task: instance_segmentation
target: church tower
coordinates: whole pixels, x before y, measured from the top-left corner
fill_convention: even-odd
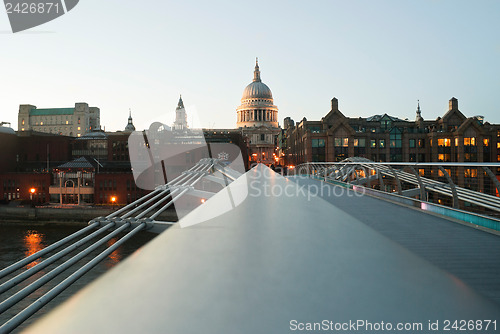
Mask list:
[[[172,128],[175,130],[187,130],[188,128],[186,111],[185,110],[182,98],[182,96],[180,96],[176,110],[176,118]]]
[[[131,113],[131,109],[129,109],[129,112],[128,123],[125,128],[125,132],[131,132],[135,131],[135,126],[133,124]]]

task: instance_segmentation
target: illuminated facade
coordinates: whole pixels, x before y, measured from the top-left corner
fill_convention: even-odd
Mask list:
[[[291,164],[318,161],[340,161],[348,157],[364,157],[374,161],[387,162],[493,162],[500,161],[500,124],[485,123],[482,116],[467,117],[458,110],[458,99],[452,98],[449,102],[449,109],[443,116],[433,120],[423,120],[418,104],[415,121],[405,120],[385,114],[372,116],[367,118],[348,118],[338,109],[338,99],[332,98],[332,110],[319,121],[309,121],[305,118],[296,124],[290,117],[285,119],[284,128],[286,135],[282,149]]]
[[[241,99],[241,104],[237,109],[237,128],[241,129],[242,133],[247,139],[249,147],[249,156],[250,162],[256,162],[263,163],[268,165],[277,163],[275,156],[274,156],[277,137],[280,132],[278,121],[278,108],[274,104],[272,93],[268,86],[262,82],[260,75],[260,69],[257,61],[255,66],[253,82],[246,86]]]
[[[79,137],[88,132],[100,129],[100,109],[96,107],[91,107],[86,103],[75,103],[75,107],[67,108],[56,108],[38,109],[33,105],[20,105],[18,116],[18,132],[33,131],[75,137]]]

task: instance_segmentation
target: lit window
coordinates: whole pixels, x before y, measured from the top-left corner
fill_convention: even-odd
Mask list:
[[[466,137],[468,138],[464,138],[464,145],[467,146],[476,146],[476,138],[474,137]]]
[[[22,125],[25,125],[25,121],[26,120],[22,119]]]
[[[22,131],[25,131],[24,127],[23,129],[22,127]]]
[[[82,129],[79,127],[76,129],[79,131]]]
[[[359,139],[354,139],[353,145],[355,146],[353,147],[365,147],[365,139],[363,138]]]
[[[379,140],[379,146],[380,148],[384,148],[385,146],[385,141],[386,140],[383,139]]]
[[[458,147],[459,145],[459,138],[455,138],[455,147]]]
[[[442,138],[438,139],[438,146],[442,146],[449,147],[451,146],[451,139],[447,138]]]
[[[82,135],[78,133],[77,136],[78,137],[80,137]]]
[[[45,124],[44,123],[43,120],[40,124],[41,125]]]
[[[483,140],[483,145],[485,146],[489,146],[489,139],[485,138]]]
[[[66,124],[70,124],[69,123],[66,119]]]
[[[497,142],[497,148],[500,149],[500,142]]]
[[[370,147],[375,148],[376,148],[376,140],[373,140],[373,138],[370,142]]]

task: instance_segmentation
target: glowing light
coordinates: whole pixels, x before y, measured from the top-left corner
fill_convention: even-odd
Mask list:
[[[36,189],[35,188],[31,188],[30,191],[30,193],[34,194],[36,191]]]
[[[201,203],[205,203],[206,200],[203,198],[201,199]]]
[[[111,198],[111,202],[115,203],[117,199],[115,196],[112,196]]]
[[[44,248],[43,241],[43,234],[38,233],[35,231],[28,231],[26,235],[24,237],[24,245],[26,249],[25,254],[26,258],[27,257],[39,251]],[[38,259],[28,264],[27,267],[28,269],[34,266],[40,262],[42,260]]]

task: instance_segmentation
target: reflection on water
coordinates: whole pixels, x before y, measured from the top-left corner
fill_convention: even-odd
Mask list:
[[[45,247],[46,246],[42,243],[44,236],[43,234],[33,230],[28,230],[30,231],[27,231],[24,237],[24,245],[26,249],[25,253],[25,257],[27,257],[39,251]],[[27,265],[27,269],[31,268],[37,264],[41,261],[40,259],[36,259],[36,260],[32,262]]]
[[[106,261],[105,263],[108,268],[110,268],[117,264],[121,259],[120,248],[121,247],[118,248],[108,256],[109,261]],[[107,243],[107,247],[109,247],[113,245],[117,240],[117,238],[111,238]]]
[[[83,226],[69,226],[53,225],[37,226],[15,225],[4,225],[0,219],[0,270],[11,264],[28,256],[79,230]],[[152,233],[141,231],[125,243],[59,295],[11,333],[19,333],[39,318],[86,286],[156,236]],[[0,314],[0,326],[8,320],[27,307],[37,299],[54,287],[71,274],[120,239],[121,234],[100,247],[73,266],[21,301],[8,310]],[[91,244],[88,243],[60,259],[18,285],[12,290],[0,294],[0,302],[55,268]],[[62,247],[29,264],[28,267],[32,267],[62,249]],[[19,274],[22,270],[18,271],[0,279],[1,284]],[[24,267],[22,271],[28,269]]]

